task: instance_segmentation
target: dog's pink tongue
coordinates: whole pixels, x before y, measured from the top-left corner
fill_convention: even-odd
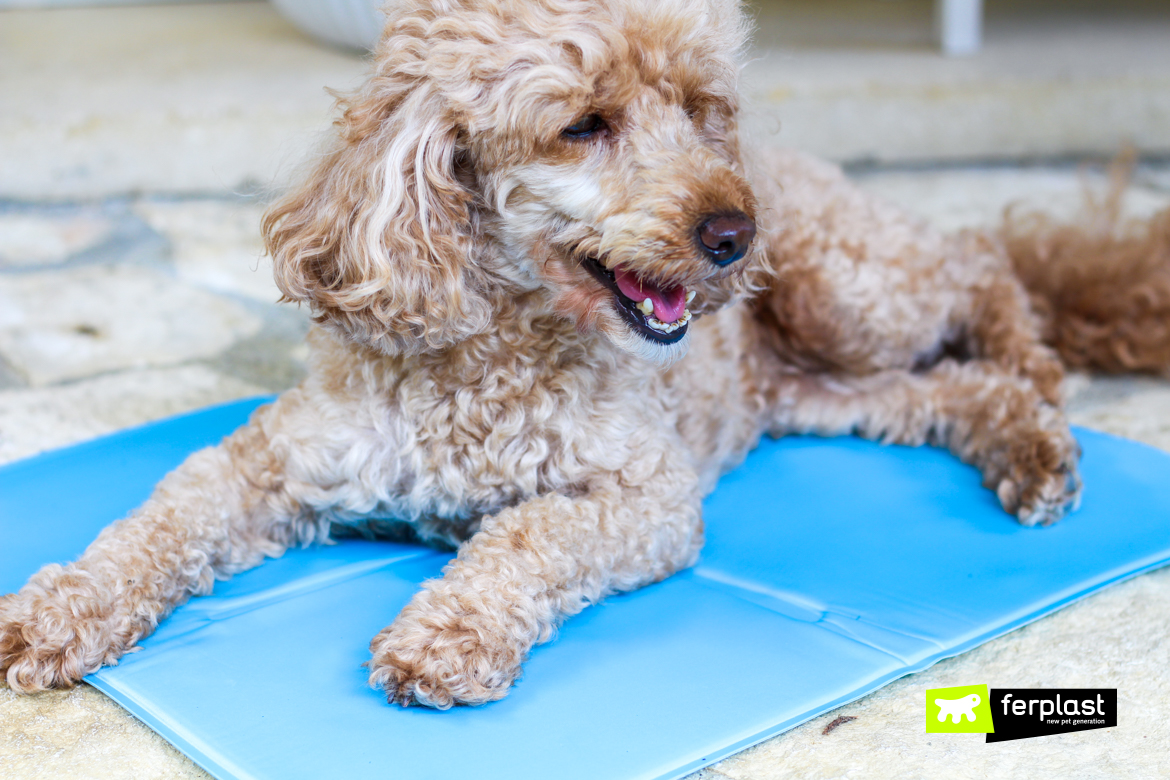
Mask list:
[[[651,282],[639,280],[635,274],[619,267],[614,270],[617,285],[622,294],[636,302],[640,303],[648,298],[653,302],[654,316],[660,321],[668,324],[677,321],[682,315],[686,307],[686,292],[684,287],[680,286],[665,288],[660,287]]]

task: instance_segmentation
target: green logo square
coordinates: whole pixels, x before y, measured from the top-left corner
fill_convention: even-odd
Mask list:
[[[973,685],[926,690],[926,733],[994,733],[994,729],[987,685]]]

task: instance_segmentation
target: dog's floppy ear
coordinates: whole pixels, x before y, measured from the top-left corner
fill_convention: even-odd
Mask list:
[[[335,145],[301,188],[289,194],[266,214],[263,225],[267,248],[273,258],[276,283],[287,300],[310,302],[318,318],[359,341],[392,355],[439,350],[488,328],[491,318],[486,273],[474,264],[475,215],[470,206],[472,194],[455,176],[460,132],[440,92],[421,70],[418,47],[397,47],[399,56],[384,43],[379,52],[377,72],[354,94],[339,102],[344,108]]]

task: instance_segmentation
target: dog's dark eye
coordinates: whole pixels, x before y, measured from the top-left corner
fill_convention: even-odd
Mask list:
[[[573,124],[569,126],[562,131],[563,135],[570,138],[583,138],[591,136],[605,129],[606,127],[605,123],[599,115],[595,114],[590,114],[579,119]]]

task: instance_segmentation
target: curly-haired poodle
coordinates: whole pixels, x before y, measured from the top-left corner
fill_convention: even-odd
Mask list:
[[[498,699],[508,692],[532,646],[550,639],[561,621],[606,595],[663,579],[695,562],[703,541],[701,498],[767,433],[855,434],[888,442],[939,444],[979,468],[1007,511],[1026,524],[1049,524],[1077,503],[1077,447],[1061,410],[1062,365],[1043,337],[1080,365],[1160,370],[1168,364],[1170,217],[1122,241],[1030,223],[1005,236],[943,236],[850,185],[835,167],[787,151],[745,151],[737,129],[737,59],[748,27],[736,0],[395,0],[367,82],[343,100],[336,139],[302,186],[272,208],[263,225],[282,292],[316,312],[308,377],[216,447],[193,454],[134,514],[108,527],[74,564],[47,566],[0,604],[0,668],[21,692],[70,684],[128,651],[179,603],[289,547],[325,539],[333,525],[358,525],[458,547],[458,556],[371,641],[370,679],[393,701],[443,708]]]

